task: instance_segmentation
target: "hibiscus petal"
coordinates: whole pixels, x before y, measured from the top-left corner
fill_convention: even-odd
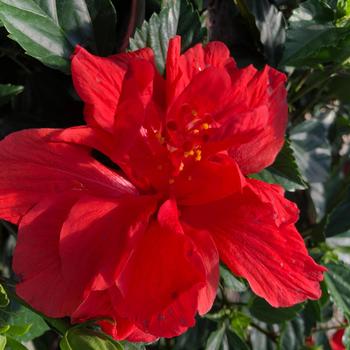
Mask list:
[[[0,217],[15,223],[32,207],[41,200],[52,195],[66,191],[81,193],[89,193],[117,197],[127,194],[136,194],[137,190],[126,180],[116,173],[110,170],[92,158],[89,149],[79,146],[51,140],[58,131],[54,129],[34,129],[13,133],[0,142],[0,161],[7,166],[0,169]]]
[[[194,226],[210,231],[218,248],[221,259],[234,273],[247,279],[256,294],[266,299],[274,307],[286,307],[303,301],[307,299],[318,299],[321,294],[319,283],[323,277],[324,268],[316,264],[308,254],[302,238],[295,228],[293,223],[297,217],[296,206],[281,196],[281,191],[274,186],[258,181],[251,181],[241,195],[237,194],[225,199],[207,205],[185,208],[182,212],[182,219]]]
[[[168,112],[167,117],[168,120],[173,120],[181,125],[185,122],[187,116],[184,110],[184,106],[189,112],[196,115],[191,115],[192,119],[197,119],[199,117],[216,112],[226,98],[226,93],[231,85],[230,77],[226,70],[222,68],[209,67],[195,76],[188,85],[177,98],[171,106]]]
[[[132,147],[136,138],[140,137],[140,129],[145,124],[146,114],[146,109],[151,101],[153,93],[153,83],[155,72],[154,66],[150,63],[144,60],[134,60],[129,63],[129,66],[124,79],[123,86],[116,113],[116,118],[114,126],[114,133],[116,152],[119,155],[118,158],[124,157]],[[158,121],[159,126],[160,121]]]
[[[287,125],[288,109],[286,101],[285,75],[268,66],[261,71],[256,70],[252,65],[240,70],[229,56],[229,52],[224,44],[213,42],[203,48],[200,44],[180,55],[181,40],[177,37],[170,41],[167,62],[167,88],[168,102],[171,108],[167,118],[178,122],[186,114],[183,109],[184,105],[191,111],[200,118],[205,119],[205,115],[212,120],[214,129],[211,133],[207,148],[218,151],[229,148],[229,154],[236,160],[244,174],[255,173],[272,164],[283,145],[285,130]],[[230,77],[230,84],[227,78],[223,79],[225,74]],[[199,84],[194,83],[199,80],[200,75],[202,79]]]
[[[228,138],[232,140],[231,147],[229,151],[230,155],[236,160],[244,174],[249,174],[257,172],[272,164],[283,145],[284,141],[285,132],[288,120],[288,106],[286,100],[285,75],[268,66],[262,71],[258,71],[251,66],[244,69],[238,69],[231,71],[232,87],[232,102],[222,109],[221,114],[221,120],[226,118],[226,122],[222,121],[221,138]],[[216,118],[220,118],[217,114]]]
[[[125,142],[126,148],[131,147],[126,151],[125,147],[121,153],[117,148],[117,142],[114,136],[105,132],[101,129],[81,126],[62,130],[54,137],[59,141],[82,145],[98,150],[108,157],[122,168],[128,179],[139,188],[145,190],[162,190],[167,188],[169,184],[169,177],[172,170],[171,164],[168,158],[168,153],[166,149],[159,141],[153,132],[150,135],[147,131],[145,134],[140,133],[129,145]]]
[[[329,340],[330,346],[331,346],[331,350],[346,350],[345,345],[344,347],[343,339],[345,331],[345,329],[340,329],[336,331]]]
[[[179,216],[181,216],[178,210],[175,200],[171,199],[164,202],[158,213],[158,220],[161,226],[171,231],[174,231],[178,233],[183,233],[192,240],[194,248],[201,260],[206,273],[206,278],[207,282],[199,292],[198,307],[198,312],[202,315],[209,311],[213,304],[215,298],[219,280],[219,257],[215,243],[208,232],[196,230],[187,225],[182,225],[179,221]]]
[[[98,125],[108,131],[112,132],[115,120],[115,115],[122,88],[123,81],[129,62],[136,58],[144,59],[153,63],[153,53],[151,49],[147,48],[131,53],[114,55],[106,58],[95,56],[87,52],[88,51],[78,45],[72,58],[72,76],[75,88],[79,95],[86,104],[85,109],[85,114],[88,123],[92,123],[92,125]]]
[[[76,199],[74,195],[54,196],[43,201],[30,210],[20,223],[17,243],[14,255],[13,268],[16,274],[20,277],[21,281],[16,288],[17,294],[36,309],[51,317],[63,317],[71,314],[80,303],[84,292],[84,286],[73,286],[64,280],[61,270],[58,246],[60,233],[62,225]]]
[[[190,237],[194,244],[196,248],[196,250],[199,254],[205,267],[207,279],[207,284],[199,291],[198,310],[199,314],[202,315],[206,314],[211,308],[215,299],[217,291],[219,280],[219,255],[214,241],[210,235],[207,231],[200,231],[192,228],[186,225],[185,228],[186,235]]]
[[[195,205],[202,204],[217,200],[228,196],[236,192],[240,192],[245,183],[245,180],[240,171],[235,161],[223,154],[219,154],[208,159],[202,160],[198,162],[194,162],[184,167],[184,169],[176,179],[174,185],[174,193],[180,205]]]
[[[105,318],[97,322],[106,333],[118,340],[128,339],[129,341],[150,342],[155,340],[156,338],[149,334],[145,334],[127,319],[120,316],[118,312],[114,307],[114,306],[121,297],[120,293],[117,287],[115,285],[103,291],[91,291],[90,293],[82,303],[72,315],[72,323],[78,323],[85,322],[92,319]]]
[[[82,285],[97,290],[103,290],[113,285],[117,277],[132,253],[133,248],[146,228],[149,217],[155,210],[156,198],[151,196],[129,197],[117,199],[103,197],[99,198],[84,196],[74,205],[62,227],[59,246],[62,272],[67,282],[73,285]]]
[[[165,222],[164,227],[157,221],[151,222],[148,229],[140,241],[132,256],[117,282],[123,297],[123,303],[119,307],[123,308],[124,314],[131,318],[142,331],[158,336],[171,337],[181,334],[195,323],[194,317],[197,311],[198,292],[206,285],[206,275],[202,260],[190,239],[180,232],[172,231],[167,223],[172,222],[173,213],[169,212],[170,220],[165,219],[165,212],[174,207],[168,203],[162,211],[160,220]]]
[[[220,42],[209,42],[204,48],[202,44],[198,44],[188,50],[182,55],[180,55],[181,49],[181,36],[176,36],[170,40],[168,49],[166,69],[168,102],[169,103],[183,91],[191,81],[195,75],[209,67],[223,67],[227,65],[232,65],[235,67],[234,59],[230,57],[230,53],[226,45]]]

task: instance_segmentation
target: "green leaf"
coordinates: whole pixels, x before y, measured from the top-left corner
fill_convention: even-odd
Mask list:
[[[288,191],[302,190],[308,187],[303,178],[297,165],[293,149],[291,148],[290,141],[286,140],[286,141],[281,151],[278,155],[273,165],[264,170],[258,174],[254,174],[253,177],[262,181],[275,184],[279,184],[284,187]]]
[[[281,57],[283,51],[283,47],[285,39],[285,32],[283,14],[279,11],[277,7],[268,0],[235,0],[239,8],[241,13],[250,24],[253,21],[259,33],[260,41],[263,46],[265,55],[267,57],[270,64],[276,65]]]
[[[10,302],[6,292],[3,286],[0,283],[0,307],[2,308],[8,306],[9,302]]]
[[[6,334],[13,337],[20,337],[24,335],[29,332],[32,326],[32,324],[24,324],[22,325],[10,325],[9,329],[8,329]]]
[[[85,1],[86,5],[83,7],[87,7],[90,18],[92,29],[92,39],[86,38],[85,42],[81,41],[81,43],[87,45],[95,52],[100,55],[106,56],[115,52],[115,46],[117,35],[116,27],[117,21],[117,15],[112,0],[80,0],[81,4]],[[82,28],[81,32],[84,33],[85,29]]]
[[[252,316],[266,323],[275,324],[284,322],[292,319],[300,312],[304,305],[299,304],[292,307],[284,308],[275,308],[268,304],[265,300],[261,298],[255,297],[249,308],[250,312]]]
[[[23,86],[20,86],[8,84],[0,84],[0,106],[1,106],[5,104],[10,101],[13,96],[17,95],[23,91]]]
[[[211,333],[208,339],[205,350],[220,350],[221,346],[222,345],[225,332],[225,325],[221,325],[221,327],[217,330]]]
[[[0,321],[0,334],[4,334],[10,329],[10,325],[7,324],[2,321]]]
[[[27,347],[26,347],[16,340],[12,338],[8,337],[7,338],[7,345],[6,349],[11,350],[28,350]]]
[[[326,237],[329,237],[339,235],[345,235],[350,234],[350,193],[348,193],[346,198],[332,210],[328,217],[327,222],[325,229],[325,233]]]
[[[230,317],[230,324],[232,329],[240,338],[244,339],[246,335],[246,332],[251,322],[251,318],[246,314],[237,310],[238,309],[233,309],[231,314]]]
[[[197,10],[202,11],[204,8],[204,0],[192,0],[192,2],[196,8]]]
[[[223,266],[220,266],[220,275],[223,282],[224,287],[230,289],[231,289],[237,292],[243,292],[247,290],[247,289],[246,285],[237,278],[233,276],[233,275],[228,269]]]
[[[279,341],[280,343],[281,349],[286,350],[300,350],[304,342],[305,337],[304,332],[304,325],[302,319],[298,318],[295,319],[287,323],[283,331]]]
[[[325,274],[325,281],[329,292],[331,297],[338,308],[344,313],[347,318],[350,318],[350,266],[340,262],[337,263],[330,263],[326,265],[328,270]]]
[[[294,152],[296,161],[303,177],[308,183],[310,187],[310,195],[313,201],[318,220],[322,218],[325,212],[326,206],[326,200],[324,184],[329,178],[331,167],[331,147],[328,138],[328,125],[324,125],[320,120],[314,119],[302,122],[290,130],[290,136],[291,146]]]
[[[187,350],[200,349],[204,349],[211,332],[217,326],[217,322],[213,322],[206,317],[204,318],[198,318],[196,323],[194,327],[190,328],[188,331],[176,338],[176,343],[172,350]]]
[[[10,312],[9,316],[6,320],[12,329],[14,333],[12,336],[15,339],[19,341],[29,341],[35,338],[40,336],[49,329],[46,323],[42,318],[42,317],[27,308],[23,306],[17,306],[14,310]]]
[[[62,318],[60,319],[56,318],[58,319],[53,318],[45,317],[45,321],[50,325],[50,328],[55,330],[60,334],[62,335],[66,333],[66,332],[71,326],[71,325],[68,319]]]
[[[101,333],[90,330],[79,328],[72,328],[66,332],[60,343],[60,350],[76,350],[80,349],[89,350],[123,350],[123,346],[105,336]]]
[[[314,119],[312,120],[308,120],[299,124],[290,130],[290,134],[291,146],[295,155],[296,161],[303,176],[309,182],[323,182],[327,180],[329,176],[331,161],[331,148],[327,136],[327,131],[323,124],[319,121]]]
[[[311,335],[312,329],[316,326],[317,322],[321,322],[322,320],[321,305],[319,300],[314,301],[312,300],[308,300],[302,313],[305,326],[305,332],[307,336]]]
[[[5,336],[0,335],[0,350],[4,350],[7,342],[7,340]]]
[[[340,62],[344,61],[350,54],[350,27],[337,27],[333,24],[334,16],[334,12],[325,2],[316,0],[308,0],[300,5],[293,13],[289,20],[289,29],[287,32],[287,39],[285,45],[285,49],[281,64],[293,66],[314,66],[331,61]]]
[[[240,350],[249,350],[249,348],[247,344],[233,331],[231,330],[227,330],[226,335],[229,347],[229,349]]]
[[[180,3],[180,13],[177,31],[176,35],[177,34],[181,36],[182,47],[182,51],[186,50],[195,44],[203,41],[206,35],[206,30],[202,27],[200,19],[198,12],[194,9],[192,4],[187,0],[180,0],[182,1],[175,0],[175,3],[178,2]]]
[[[192,5],[186,0],[174,1],[176,0],[170,0],[167,4],[161,11],[159,14],[154,13],[151,17],[148,22],[144,22],[140,29],[137,30],[134,36],[130,41],[130,49],[135,50],[140,49],[145,47],[149,47],[153,49],[158,70],[162,73],[164,72],[169,40],[177,34],[182,35],[182,47],[185,49],[202,40],[204,36],[205,32],[201,25],[198,13],[194,10]]]
[[[124,350],[146,350],[146,348],[143,344],[137,343],[132,343],[123,341],[122,343],[121,341],[122,347],[123,345]]]
[[[25,50],[27,54],[39,60],[48,66],[69,73],[70,57],[77,43],[88,47],[95,53],[109,53],[113,47],[115,37],[116,15],[112,2],[108,0],[81,0],[59,1],[25,0],[0,0],[0,18],[9,33],[11,38],[20,44]]]
[[[278,329],[276,325],[267,324],[269,325],[267,325],[261,322],[258,322],[257,325],[258,326],[262,329],[266,329],[266,334],[255,328],[252,328],[251,332],[250,333],[250,338],[252,345],[252,349],[261,350],[276,350],[275,338],[277,337],[277,332],[276,332]]]
[[[321,346],[321,350],[332,350],[329,343],[329,339],[326,332],[324,331],[319,331],[321,332],[316,332],[315,337],[314,335],[316,345],[317,345]]]

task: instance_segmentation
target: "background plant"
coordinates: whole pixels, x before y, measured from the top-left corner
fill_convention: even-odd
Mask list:
[[[16,229],[7,223],[2,221],[0,236],[1,283],[0,292],[0,349],[73,350],[151,349],[270,350],[331,349],[329,339],[335,330],[345,328],[344,346],[350,350],[350,248],[350,0],[187,0],[134,0],[130,1],[92,0],[51,1],[47,0],[0,0],[0,137],[17,130],[36,127],[66,127],[83,123],[82,104],[73,89],[70,75],[70,57],[76,44],[82,44],[95,54],[104,55],[150,46],[155,51],[157,68],[162,72],[169,38],[179,33],[182,37],[183,51],[198,42],[217,40],[225,42],[239,66],[254,65],[260,69],[267,63],[287,73],[290,119],[286,144],[273,165],[255,176],[267,182],[280,184],[288,191],[287,196],[298,204],[301,214],[298,226],[313,257],[328,268],[323,286],[323,297],[317,301],[309,301],[291,308],[275,309],[252,293],[245,282],[234,277],[225,267],[221,266],[221,281],[215,305],[209,315],[198,319],[197,326],[178,338],[162,339],[153,344],[141,344],[117,343],[99,331],[93,322],[73,327],[67,320],[49,319],[37,313],[18,299],[14,293],[15,276],[11,270],[11,258],[16,239]]]

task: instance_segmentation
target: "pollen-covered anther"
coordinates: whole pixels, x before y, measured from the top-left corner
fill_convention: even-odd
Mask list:
[[[192,149],[189,151],[185,151],[184,153],[184,157],[187,158],[195,155],[195,151]]]
[[[202,129],[204,130],[208,130],[210,127],[211,126],[207,123],[203,123],[201,126]]]
[[[195,153],[195,159],[196,161],[200,161],[202,158],[202,151],[199,149],[198,149],[194,151]]]
[[[165,143],[165,139],[159,131],[155,133],[155,135],[158,140],[161,144],[164,144]]]

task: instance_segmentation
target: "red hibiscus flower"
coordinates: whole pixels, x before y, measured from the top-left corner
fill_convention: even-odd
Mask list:
[[[282,187],[250,179],[246,175],[258,172],[273,162],[283,143],[287,119],[285,76],[268,66],[260,72],[252,66],[239,70],[223,43],[213,42],[204,47],[197,45],[180,56],[180,37],[175,37],[169,44],[165,80],[155,69],[153,54],[150,49],[103,58],[94,56],[78,46],[72,60],[72,73],[76,90],[85,103],[86,125],[63,130],[51,129],[27,130],[12,134],[0,143],[0,156],[3,166],[0,172],[0,217],[19,225],[19,235],[14,257],[14,269],[20,279],[16,292],[31,305],[51,317],[71,316],[73,322],[102,317],[112,319],[101,322],[102,327],[116,338],[138,341],[179,335],[194,324],[196,314],[204,315],[212,306],[218,284],[219,257],[236,275],[246,278],[254,292],[278,308],[321,297],[319,285],[324,269],[313,261],[294,225],[299,216],[296,206],[284,198]],[[101,154],[112,164],[99,161]]]
[[[332,350],[345,350],[345,345],[344,347],[342,339],[344,335],[345,329],[341,329],[337,331],[336,331],[330,340],[330,345]]]

